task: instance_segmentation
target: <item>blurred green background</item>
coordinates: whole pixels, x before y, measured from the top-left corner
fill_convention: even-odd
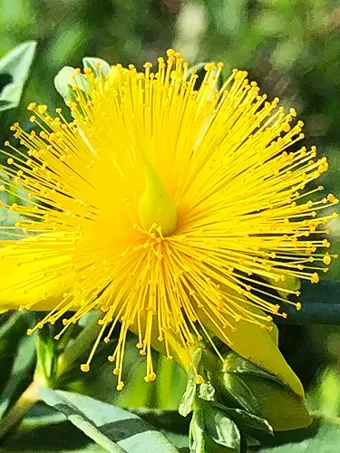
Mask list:
[[[55,90],[53,80],[58,71],[65,65],[76,67],[81,65],[81,59],[85,56],[101,57],[111,63],[134,64],[139,68],[147,60],[154,61],[171,46],[181,51],[190,64],[212,60],[224,61],[226,74],[235,67],[249,70],[251,78],[258,81],[262,89],[270,97],[279,96],[283,104],[297,109],[299,116],[305,123],[306,145],[317,144],[320,154],[329,156],[330,170],[322,181],[328,190],[340,195],[340,4],[337,0],[104,0],[0,0],[0,56],[24,41],[35,39],[38,43],[37,54],[20,107],[4,114],[0,127],[0,135],[6,140],[9,125],[16,120],[23,122],[28,118],[25,105],[34,100],[54,108],[64,102]],[[325,326],[305,327],[286,326],[282,331],[282,347],[286,356],[308,389],[311,408],[333,416],[340,415],[340,327]],[[111,373],[97,373],[88,388],[89,395],[109,400],[110,389],[114,384]],[[340,221],[335,219],[331,224],[334,248],[339,251]],[[326,278],[339,279],[340,259]],[[174,402],[168,401],[168,406],[173,408],[183,389],[181,386],[174,394]],[[178,382],[175,369],[164,374],[166,380],[174,372],[173,382]],[[160,403],[154,395],[154,405]],[[170,389],[171,380],[165,385]],[[162,385],[158,379],[155,385]],[[146,401],[138,401],[142,406]]]
[[[191,64],[202,61],[219,60],[224,62],[226,75],[235,67],[248,70],[251,76],[270,97],[279,96],[284,105],[295,107],[305,124],[306,145],[318,145],[321,154],[329,154],[331,171],[326,176],[328,190],[339,190],[337,169],[340,165],[339,151],[340,97],[340,5],[338,0],[91,0],[0,0],[0,56],[22,42],[33,39],[38,41],[37,55],[20,108],[7,113],[2,122],[2,135],[6,134],[8,124],[18,119],[22,120],[26,117],[25,106],[32,100],[46,104],[53,108],[63,103],[53,85],[53,78],[63,66],[81,66],[81,59],[85,56],[101,57],[112,64],[119,62],[125,65],[133,63],[140,67],[147,60],[154,61],[170,47],[176,47]]]

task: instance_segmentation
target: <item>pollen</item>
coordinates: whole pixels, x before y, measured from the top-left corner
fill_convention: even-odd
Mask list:
[[[220,88],[215,84],[224,66],[218,62],[206,65],[203,81],[198,87],[196,71],[190,71],[180,54],[171,49],[165,58],[159,58],[157,67],[147,61],[141,73],[132,65],[126,68],[116,64],[107,75],[77,70],[73,88],[74,100],[68,104],[73,120],[68,122],[61,108],[49,115],[46,105],[29,104],[30,117],[35,129],[28,133],[17,122],[10,128],[18,142],[17,148],[8,142],[2,152],[5,164],[0,176],[0,190],[14,196],[19,181],[22,189],[16,200],[3,207],[19,216],[14,227],[1,225],[0,256],[4,271],[10,268],[13,276],[1,280],[1,296],[6,308],[38,309],[41,300],[50,311],[28,334],[60,319],[63,326],[57,338],[93,309],[101,311],[100,332],[81,370],[89,373],[92,360],[101,341],[114,344],[109,357],[119,390],[124,388],[124,353],[128,330],[137,334],[136,344],[146,364],[145,382],[156,380],[152,357],[152,347],[162,350],[170,360],[178,354],[173,338],[189,358],[191,349],[204,337],[215,348],[212,334],[233,348],[230,335],[246,322],[269,332],[276,317],[287,317],[282,308],[286,302],[301,310],[301,302],[291,302],[289,297],[299,295],[298,286],[291,284],[301,278],[318,284],[320,275],[336,256],[324,252],[330,243],[325,237],[325,224],[337,215],[329,208],[339,203],[334,195],[319,196],[324,187],[312,183],[328,169],[327,159],[317,157],[316,148],[297,147],[303,136],[303,123],[297,120],[295,108],[286,112],[277,99],[270,101],[244,71],[234,70]],[[196,373],[198,384],[204,379]]]

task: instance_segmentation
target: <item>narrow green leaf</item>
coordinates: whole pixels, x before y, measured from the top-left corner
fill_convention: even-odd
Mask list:
[[[124,410],[79,394],[42,388],[40,396],[43,401],[50,406],[61,412],[66,416],[68,420],[76,426],[100,446],[113,453],[143,453],[147,451],[156,451],[160,453],[174,453],[178,452],[175,446],[169,442],[167,438],[157,431],[151,426],[137,416],[129,412]]]
[[[2,325],[0,331],[0,393],[1,399],[0,416],[5,415],[16,401],[32,380],[36,360],[35,347],[35,336],[26,336],[27,327],[34,321],[34,317],[33,313],[23,312],[19,312],[12,315],[7,322]]]
[[[52,334],[53,326],[49,325],[44,329],[38,330],[37,341],[37,367],[35,373],[36,377],[39,373],[46,383],[46,385],[53,387],[54,386],[56,377],[58,356],[57,351],[57,343],[54,339]]]
[[[26,332],[32,320],[32,316],[25,312],[17,312],[9,316],[7,322],[4,322],[0,329],[0,369],[2,370],[0,376],[0,396],[4,390],[11,375],[13,366],[14,366],[22,340],[26,338]]]
[[[222,381],[217,387],[221,391],[225,390],[237,401],[240,406],[253,413],[259,415],[259,405],[256,397],[253,391],[249,387],[242,377],[236,374],[224,373],[222,377]]]

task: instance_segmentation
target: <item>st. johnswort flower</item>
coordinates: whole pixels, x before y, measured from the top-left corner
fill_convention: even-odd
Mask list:
[[[30,120],[38,129],[28,133],[17,123],[11,128],[22,146],[17,148],[8,142],[2,152],[7,161],[1,174],[1,191],[14,195],[20,185],[19,199],[4,206],[21,216],[13,227],[3,227],[0,254],[2,276],[0,301],[2,309],[31,309],[48,310],[48,315],[31,331],[62,318],[65,330],[92,309],[101,309],[102,330],[83,369],[87,372],[100,339],[109,343],[114,327],[120,322],[119,340],[110,357],[121,390],[125,341],[129,329],[137,333],[140,353],[146,356],[146,381],[155,380],[151,347],[160,345],[170,359],[176,353],[172,338],[186,351],[202,337],[213,343],[212,334],[261,366],[263,348],[257,355],[246,350],[272,329],[273,315],[285,317],[283,303],[293,304],[288,296],[298,294],[298,288],[287,283],[305,278],[316,284],[331,261],[324,224],[335,215],[324,209],[338,202],[334,196],[317,197],[322,187],[311,183],[327,170],[327,159],[316,157],[316,149],[295,146],[303,137],[301,120],[297,122],[295,109],[286,112],[277,98],[270,102],[260,92],[256,83],[247,81],[247,72],[235,70],[219,89],[216,84],[223,64],[206,64],[204,82],[196,89],[197,76],[174,50],[168,50],[167,59],[159,58],[156,71],[149,62],[140,73],[131,64],[127,69],[115,65],[107,75],[87,69],[75,72],[73,98],[68,104],[74,120],[68,123],[59,107],[51,117],[44,105],[29,104]],[[86,81],[86,88],[77,82],[79,74]],[[65,312],[75,312],[67,319]]]

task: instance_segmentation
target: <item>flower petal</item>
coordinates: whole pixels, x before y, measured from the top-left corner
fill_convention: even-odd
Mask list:
[[[303,388],[298,378],[289,366],[275,343],[272,334],[268,331],[248,322],[241,321],[234,332],[227,333],[232,343],[231,348],[239,354],[272,374],[276,375],[281,379],[298,395],[302,397],[304,396]]]
[[[63,295],[71,286],[74,281],[74,273],[68,267],[68,263],[70,259],[70,255],[58,253],[61,250],[56,247],[56,253],[52,253],[43,249],[44,241],[37,241],[35,236],[20,240],[17,244],[9,245],[0,249],[1,275],[0,292],[0,310],[5,311],[13,309],[28,308],[33,307],[34,310],[52,310],[61,299]],[[46,238],[49,242],[52,238],[58,241],[58,233],[49,233],[40,236]]]
[[[281,386],[275,383],[259,379],[253,376],[246,376],[244,379],[247,385],[255,395],[260,406],[260,413],[268,421],[275,431],[281,431],[299,429],[309,426],[312,421],[307,409],[304,399],[299,397],[289,389]]]
[[[278,340],[277,329],[274,323],[266,323],[270,330],[263,328],[256,324],[242,320],[236,323],[234,332],[228,327],[222,328],[222,321],[219,319],[220,328],[218,329],[218,323],[214,322],[202,311],[199,314],[201,320],[207,328],[225,343],[229,344],[226,339],[230,342],[229,346],[236,352],[245,358],[272,374],[277,376],[293,390],[299,396],[304,397],[304,391],[301,383],[282,355],[278,347]],[[265,317],[265,313],[253,306],[251,310],[254,314]]]

